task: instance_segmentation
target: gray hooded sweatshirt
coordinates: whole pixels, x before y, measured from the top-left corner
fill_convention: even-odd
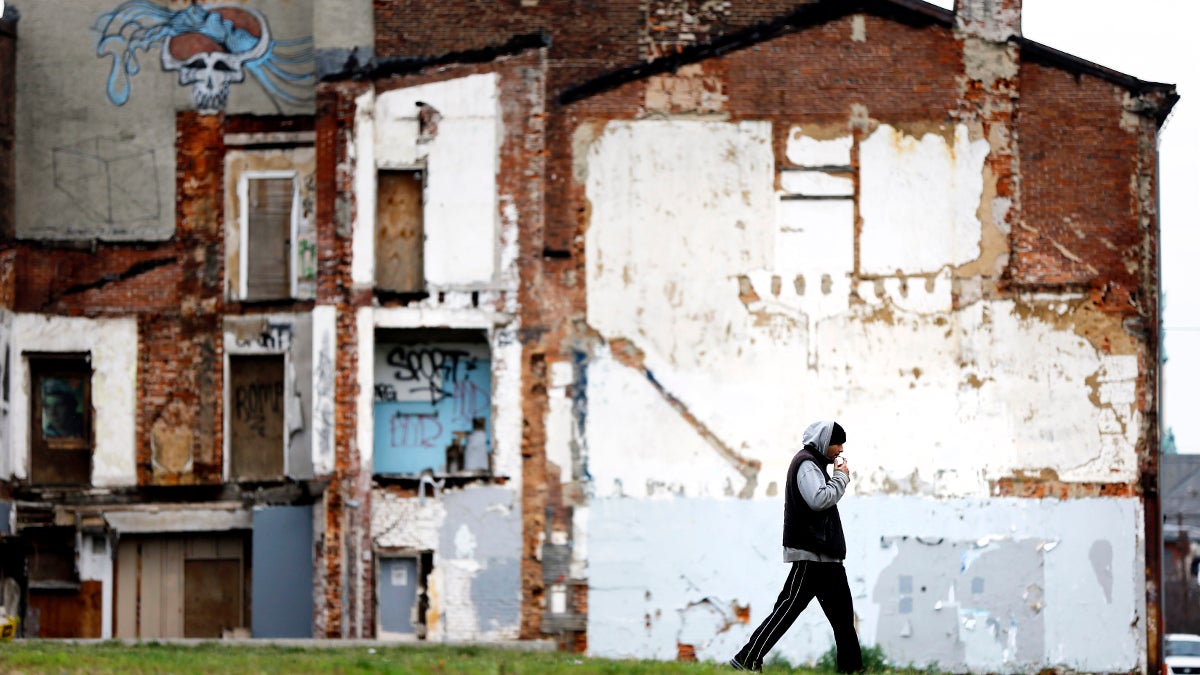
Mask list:
[[[848,473],[836,467],[831,476],[827,476],[823,468],[818,466],[812,461],[805,461],[799,467],[796,474],[797,486],[801,495],[810,508],[816,511],[823,511],[837,504],[844,494],[850,479]],[[827,457],[834,421],[818,421],[806,428],[802,439],[805,446],[813,445],[818,453]],[[804,561],[840,562],[841,558],[784,546],[784,562]]]

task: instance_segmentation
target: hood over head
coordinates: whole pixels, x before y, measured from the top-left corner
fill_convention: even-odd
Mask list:
[[[828,449],[831,444],[845,443],[845,433],[841,426],[832,420],[823,420],[810,424],[805,430],[803,436],[804,447],[810,447],[823,457],[829,458]],[[831,443],[831,438],[837,434],[839,443]]]

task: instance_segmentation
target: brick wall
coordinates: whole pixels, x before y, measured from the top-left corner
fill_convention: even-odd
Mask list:
[[[1070,285],[1101,289],[1103,306],[1122,313],[1132,312],[1131,294],[1137,294],[1140,234],[1137,199],[1133,179],[1138,169],[1138,127],[1123,124],[1123,88],[1095,77],[1079,76],[1048,66],[1028,65],[1023,68],[1020,104],[1020,148],[1022,207],[1021,219],[1013,233],[1013,278],[1017,283],[1038,286]]]

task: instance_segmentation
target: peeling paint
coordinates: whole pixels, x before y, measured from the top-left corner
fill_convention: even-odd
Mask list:
[[[1081,672],[1137,668],[1142,600],[1142,552],[1134,538],[1113,539],[1112,532],[1133,530],[1142,514],[1136,498],[1055,500],[1009,498],[932,500],[922,497],[852,495],[840,505],[848,542],[847,568],[861,639],[865,644],[881,644],[892,660],[954,671],[1013,672],[1033,663],[1052,663]],[[699,660],[724,661],[737,650],[769,610],[787,573],[776,528],[782,515],[782,500],[677,499],[645,500],[602,498],[594,501],[591,533],[589,651],[597,656],[676,659],[678,644],[692,645]],[[833,644],[826,621],[814,602],[773,651],[794,664],[811,664]],[[1088,569],[1103,569],[1112,599],[1096,575],[1079,573]],[[672,561],[670,565],[644,567],[646,558]],[[1069,639],[1081,633],[1089,640]]]
[[[90,353],[92,369],[92,399],[95,429],[92,463],[92,485],[102,487],[137,485],[134,447],[135,443],[138,336],[136,319],[96,319],[19,314],[13,316],[12,350],[15,357],[26,351]],[[11,365],[12,399],[11,416],[15,419],[29,419],[30,397],[27,363],[24,358],[13,358]],[[14,424],[10,449],[13,472],[19,479],[28,476],[28,427],[23,424]]]

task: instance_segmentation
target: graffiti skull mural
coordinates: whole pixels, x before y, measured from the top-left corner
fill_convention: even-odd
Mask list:
[[[199,111],[218,111],[224,109],[231,84],[245,80],[245,63],[264,57],[271,43],[267,24],[259,12],[250,8],[220,7],[209,13],[223,29],[214,32],[225,39],[218,41],[207,33],[195,32],[167,38],[162,48],[162,64],[165,71],[179,71],[179,85],[191,85],[193,101]]]
[[[164,71],[177,72],[179,84],[191,87],[193,101],[199,111],[216,112],[225,108],[232,84],[243,82],[248,72],[262,87],[282,113],[281,103],[303,105],[312,102],[312,37],[289,40],[274,40],[263,13],[252,8],[231,4],[191,5],[178,12],[148,0],[128,0],[97,19],[93,29],[100,33],[97,43],[97,56],[112,56],[113,63],[107,86],[108,99],[115,105],[124,105],[130,95],[130,79],[140,71],[137,53],[161,45],[161,60]]]

